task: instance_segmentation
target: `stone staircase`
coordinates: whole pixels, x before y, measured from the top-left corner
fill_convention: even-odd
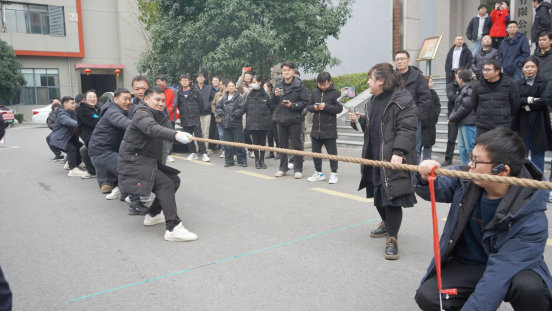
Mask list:
[[[436,129],[436,142],[432,149],[432,158],[440,162],[444,160],[447,143],[448,133],[447,110],[448,100],[446,94],[446,83],[445,78],[434,77],[433,82],[433,87],[440,99],[441,103],[441,112]],[[337,143],[339,147],[354,148],[362,148],[364,140],[364,134],[352,129],[347,111],[345,111],[337,116],[337,124],[338,136]],[[366,90],[355,98],[347,103],[346,106],[352,106],[363,115],[365,113],[364,106],[367,101],[371,96]],[[552,152],[548,151],[545,156],[545,170],[549,171],[551,167]],[[454,164],[460,164],[458,145],[456,144],[454,152]]]

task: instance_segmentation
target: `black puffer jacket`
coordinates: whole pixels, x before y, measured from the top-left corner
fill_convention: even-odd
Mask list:
[[[118,184],[121,192],[128,195],[149,196],[153,187],[157,170],[178,175],[179,171],[163,164],[166,159],[164,141],[175,143],[175,137],[176,131],[174,130],[168,116],[164,112],[150,108],[142,102],[135,106],[133,119],[126,131],[119,151],[118,170]]]
[[[487,130],[491,130],[502,125],[511,129],[512,116],[516,115],[520,107],[520,99],[518,85],[510,75],[501,73],[500,74],[502,80],[493,92],[487,85],[486,79],[483,79],[474,86],[472,94],[472,105],[476,115],[476,127]]]
[[[389,102],[384,109],[381,119],[381,124],[382,132],[381,143],[382,161],[390,161],[393,155],[399,155],[404,156],[403,163],[415,165],[417,162],[416,139],[416,135],[418,123],[418,111],[411,95],[405,88],[398,88],[393,91]],[[388,200],[415,193],[411,182],[413,173],[402,170],[394,170],[381,167],[381,174]],[[364,143],[362,153],[363,158],[369,158],[370,128],[369,124],[374,108],[375,96],[372,96],[368,101],[365,107],[368,117],[364,116],[360,117],[359,121],[364,132]],[[359,187],[360,190],[366,187],[366,180],[365,176],[367,167],[361,166],[362,178]]]
[[[100,110],[97,106],[92,106],[84,102],[82,102],[77,111],[78,134],[88,148],[90,138],[93,132],[96,125],[100,119]]]
[[[441,107],[440,100],[435,90],[431,89],[430,91],[432,95],[432,100],[426,118],[427,119],[426,126],[422,126],[422,147],[431,147],[435,144],[436,140],[436,127],[439,117],[441,111]]]
[[[552,30],[550,11],[552,5],[549,3],[543,1],[538,7],[535,11],[534,18],[531,31],[532,43],[538,43],[539,38],[540,34],[544,32],[548,32]]]
[[[56,121],[52,132],[50,138],[50,145],[51,145],[65,151],[67,150],[67,145],[71,139],[78,141],[77,130],[77,117],[75,111],[69,111],[61,107],[55,111],[56,117]]]
[[[531,135],[530,139],[532,152],[538,153],[552,150],[552,131],[550,122],[550,118],[545,98],[546,90],[548,86],[548,80],[546,80],[538,74],[536,77],[532,86],[526,83],[526,78],[517,81],[519,88],[521,103],[521,108],[518,113],[514,117],[512,123],[512,129],[520,135],[524,142],[526,142],[530,131]],[[528,97],[539,98],[529,105],[528,101]],[[528,107],[529,111],[524,108]]]
[[[478,39],[479,29],[480,17],[479,15],[471,19],[466,30],[466,36],[468,40],[474,40]],[[483,32],[481,36],[482,37],[489,34],[493,24],[491,20],[493,19],[491,17],[487,15],[484,20]]]
[[[422,72],[418,68],[413,66],[409,66],[410,73],[404,87],[411,94],[416,105],[418,109],[418,116],[423,116],[427,115],[429,107],[431,103],[431,95],[428,84]],[[421,118],[422,126],[426,122],[426,118]]]
[[[294,77],[291,82],[291,85],[287,87],[285,94],[277,97],[272,92],[271,97],[271,105],[275,108],[274,119],[277,123],[284,124],[288,124],[301,123],[304,119],[302,112],[304,108],[308,105],[308,91],[303,82],[299,79]],[[284,89],[284,78],[282,78],[275,85],[274,89],[279,88]],[[292,105],[288,108],[282,104],[282,100],[289,100]]]
[[[473,55],[466,43],[463,43],[462,49],[459,62],[459,66],[465,66],[463,67],[468,68],[472,65]],[[453,67],[453,54],[456,47],[455,44],[449,51],[445,63],[445,70],[447,77],[447,82],[450,83],[454,79],[454,75],[452,71]]]
[[[446,92],[448,100],[448,109],[447,114],[450,115],[453,111],[458,92],[459,87],[458,83],[455,78],[455,80],[454,81],[446,85]]]
[[[106,152],[114,152],[118,153],[126,130],[132,121],[127,117],[128,113],[123,110],[118,104],[110,101],[103,106],[100,114],[101,118],[95,128],[89,143],[89,156],[95,156],[100,155]]]
[[[337,124],[336,115],[343,111],[343,106],[336,100],[341,96],[341,92],[334,87],[333,82],[328,89],[324,91],[317,87],[312,92],[307,108],[309,112],[313,112],[313,124],[311,132],[311,137],[318,139],[337,139],[337,130],[336,126]],[[315,111],[315,104],[325,102],[324,110],[319,111]]]
[[[472,72],[474,72],[480,81],[483,77],[483,72],[482,72],[485,62],[489,60],[494,59],[498,60],[498,50],[494,49],[492,47],[485,51],[481,49],[475,54],[472,61],[471,68]]]
[[[49,129],[52,130],[54,129],[54,127],[56,119],[56,115],[54,111],[51,111],[48,116],[47,119],[47,124]]]
[[[536,51],[535,52],[532,56],[534,56],[539,62],[539,68],[538,75],[544,79],[548,81],[552,76],[552,49],[550,49],[542,54],[540,47],[537,47]]]
[[[175,95],[177,99],[179,114],[180,112],[181,126],[186,127],[200,126],[200,116],[205,108],[205,104],[203,98],[201,94],[196,87],[190,87],[190,92],[186,98],[182,92],[182,87],[178,89]]]
[[[221,119],[221,125],[224,129],[237,128],[243,128],[243,122],[242,118],[245,112],[244,101],[243,97],[238,93],[240,92],[235,92],[231,99],[228,99],[228,93],[225,93],[223,97],[217,104],[215,109],[216,113]]]
[[[468,83],[463,84],[459,89],[459,93],[457,97],[453,112],[449,115],[449,121],[458,125],[476,125],[476,115],[473,109],[471,97],[472,96],[473,88],[476,82],[477,81],[473,80]]]
[[[204,84],[203,89],[200,89],[198,84],[195,86],[196,90],[200,93],[203,100],[204,107],[203,109],[200,113],[200,115],[209,115],[212,113],[211,108],[211,103],[214,97],[211,86]]]
[[[246,130],[268,130],[272,128],[272,113],[274,109],[270,104],[270,97],[268,93],[262,88],[257,90],[253,90],[245,95],[244,103],[244,107],[246,115]]]

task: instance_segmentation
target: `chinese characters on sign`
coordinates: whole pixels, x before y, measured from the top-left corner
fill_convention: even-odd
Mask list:
[[[398,51],[403,49],[403,0],[393,0],[393,55]]]
[[[518,22],[518,28],[519,28],[518,32],[526,36],[530,39],[531,33],[530,31],[532,26],[533,21],[534,9],[532,5],[532,0],[517,0],[516,3],[515,9],[510,12],[511,16],[511,20],[514,20]]]

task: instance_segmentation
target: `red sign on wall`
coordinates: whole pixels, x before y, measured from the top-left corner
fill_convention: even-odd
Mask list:
[[[392,41],[393,49],[393,58],[396,52],[403,49],[403,0],[393,0],[393,43]]]

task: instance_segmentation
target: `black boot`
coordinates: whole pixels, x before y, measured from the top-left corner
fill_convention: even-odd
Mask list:
[[[397,237],[389,236],[386,243],[385,250],[385,259],[391,260],[395,260],[399,259],[399,254]]]
[[[132,201],[129,208],[128,213],[128,215],[146,215],[148,211],[149,208],[148,207],[144,205],[144,203],[139,200],[135,201]]]
[[[274,159],[277,160],[281,159],[280,158],[280,155],[281,154],[277,153]]]
[[[267,169],[267,167],[265,163],[264,164],[264,159],[261,159],[260,161],[260,165],[262,169]]]
[[[261,169],[261,167],[260,160],[257,160],[256,158],[255,165],[256,169]]]
[[[274,158],[275,157],[273,152],[269,152],[269,153],[266,157],[267,159],[272,158]]]
[[[452,160],[446,160],[440,165],[443,167],[449,166],[452,165]]]
[[[378,226],[378,228],[374,230],[371,231],[370,236],[370,237],[375,238],[379,238],[387,236],[388,229],[387,226],[386,221],[382,221]]]

